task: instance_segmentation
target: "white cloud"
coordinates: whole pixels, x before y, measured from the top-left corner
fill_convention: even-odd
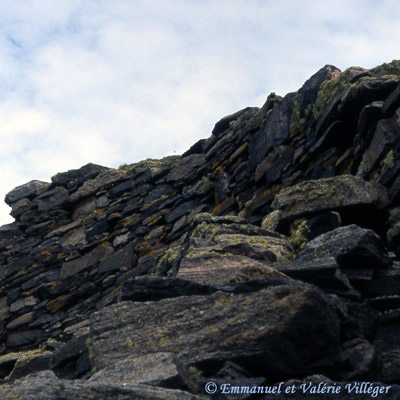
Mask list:
[[[249,105],[261,106],[270,91],[275,91],[282,95],[298,89],[305,80],[325,64],[333,64],[343,69],[351,65],[370,67],[393,60],[400,31],[397,1],[352,0],[331,2],[316,2],[312,0],[203,0],[56,0],[4,0],[0,5],[0,138],[3,144],[0,150],[0,164],[3,173],[0,182],[0,197],[15,186],[33,179],[48,179],[53,174],[91,162],[112,166],[184,151],[200,138],[208,137],[215,122],[224,115]],[[8,207],[0,205],[0,223],[5,222]]]

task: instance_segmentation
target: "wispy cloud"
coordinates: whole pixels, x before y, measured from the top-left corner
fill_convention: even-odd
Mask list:
[[[184,151],[197,140],[208,136],[216,120],[247,105],[261,105],[270,91],[282,94],[298,89],[311,74],[327,63],[343,68],[352,65],[370,67],[394,59],[400,30],[397,0],[339,0],[335,2],[257,0],[113,0],[23,0],[17,1],[5,0],[0,3],[0,133],[1,198],[14,187],[32,179],[48,180],[52,174],[91,162],[112,166]],[[7,222],[8,207],[0,204],[0,223]]]

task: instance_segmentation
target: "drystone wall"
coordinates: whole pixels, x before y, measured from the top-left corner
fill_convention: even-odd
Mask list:
[[[391,385],[381,398],[399,398],[400,371],[400,137],[400,61],[394,61],[369,70],[353,67],[342,72],[333,66],[324,66],[297,91],[282,97],[272,93],[261,108],[246,108],[217,121],[210,137],[199,141],[181,156],[152,159],[114,169],[92,164],[54,176],[50,182],[32,181],[9,192],[5,199],[16,222],[0,227],[0,363],[0,398],[78,398],[203,399],[207,382],[217,383],[216,399],[240,398],[221,392],[221,384],[263,386],[284,382],[346,382],[365,380]],[[360,398],[343,391],[334,399]],[[241,400],[262,395],[242,394]],[[303,399],[298,391],[292,399]]]

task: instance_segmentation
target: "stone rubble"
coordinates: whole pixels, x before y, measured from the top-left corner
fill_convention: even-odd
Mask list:
[[[16,222],[0,227],[0,394],[2,399],[116,398],[206,399],[205,384],[266,385],[314,380],[336,382],[368,381],[391,385],[391,390],[380,398],[399,399],[400,366],[400,176],[400,61],[396,61],[368,70],[353,66],[343,72],[332,66],[325,66],[308,80],[299,91],[282,97],[272,93],[261,108],[248,107],[217,121],[210,137],[197,142],[184,155],[146,160],[114,169],[92,164],[55,175],[50,182],[32,181],[13,190],[4,197]],[[219,390],[214,399],[265,399],[269,396],[225,395]],[[337,399],[359,398],[342,393]],[[306,398],[298,392],[292,400]]]

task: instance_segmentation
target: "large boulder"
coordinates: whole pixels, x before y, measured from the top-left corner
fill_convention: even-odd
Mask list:
[[[108,307],[92,315],[90,331],[90,351],[94,367],[99,370],[109,366],[127,356],[137,357],[159,352],[173,352],[180,362],[186,365],[200,365],[214,368],[229,360],[235,360],[259,376],[279,377],[305,374],[316,369],[325,370],[334,370],[339,352],[339,318],[331,304],[321,293],[311,286],[300,283],[293,282],[259,290],[251,293],[228,293],[219,291],[207,296],[184,296],[157,301],[139,302],[123,302]]]

